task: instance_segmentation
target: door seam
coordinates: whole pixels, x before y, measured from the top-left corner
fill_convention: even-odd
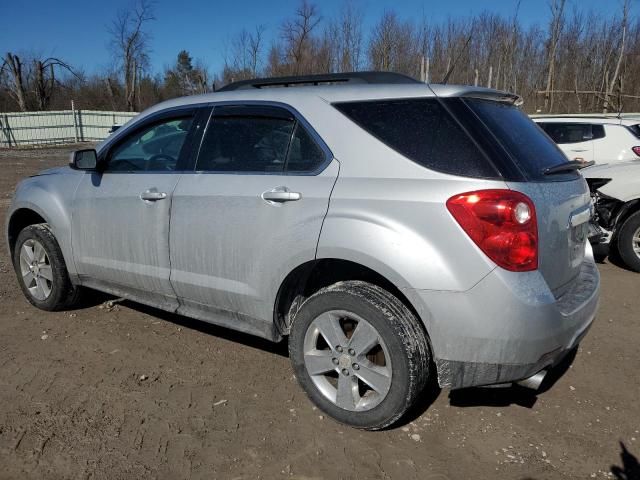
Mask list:
[[[338,167],[338,171],[336,175],[335,179],[328,197],[326,210],[322,220],[320,230],[317,238],[315,250],[314,255],[314,260],[317,260],[318,256],[319,243],[321,238],[324,225],[326,219],[328,215],[330,208],[331,201],[334,190],[340,175],[341,164],[339,160],[334,157],[334,159],[337,163]]]

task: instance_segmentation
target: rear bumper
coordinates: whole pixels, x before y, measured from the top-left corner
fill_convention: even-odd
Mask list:
[[[592,324],[598,306],[600,277],[593,259],[588,256],[583,263],[578,277],[569,290],[556,300],[539,272],[514,273],[496,269],[470,290],[463,292],[412,291],[410,295],[419,303],[418,310],[426,324],[431,340],[440,386],[453,389],[512,382],[527,378],[543,369],[559,363],[567,353],[577,346]]]

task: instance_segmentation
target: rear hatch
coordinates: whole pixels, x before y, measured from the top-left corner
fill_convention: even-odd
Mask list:
[[[550,138],[517,107],[508,102],[500,102],[474,98],[466,98],[462,100],[471,115],[484,126],[485,130],[475,129],[475,137],[492,151],[492,159],[496,159],[505,175],[509,188],[525,194],[534,202],[537,214],[539,242],[539,269],[556,298],[566,292],[578,275],[584,259],[590,215],[590,195],[587,183],[576,170],[561,170],[549,174],[548,168],[567,163],[567,159]],[[455,107],[460,114],[462,107]],[[466,117],[465,123],[469,123],[470,117]]]

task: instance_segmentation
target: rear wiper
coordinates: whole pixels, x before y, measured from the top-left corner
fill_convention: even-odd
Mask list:
[[[577,160],[573,160],[550,167],[544,169],[542,173],[545,175],[549,175],[577,170],[591,166],[596,163],[593,161],[585,162]]]

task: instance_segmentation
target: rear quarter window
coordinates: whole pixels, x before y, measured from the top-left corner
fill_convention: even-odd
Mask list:
[[[437,99],[404,99],[337,103],[333,106],[376,138],[407,158],[427,168],[454,175],[495,179],[501,177],[497,170],[462,127],[441,104]]]

